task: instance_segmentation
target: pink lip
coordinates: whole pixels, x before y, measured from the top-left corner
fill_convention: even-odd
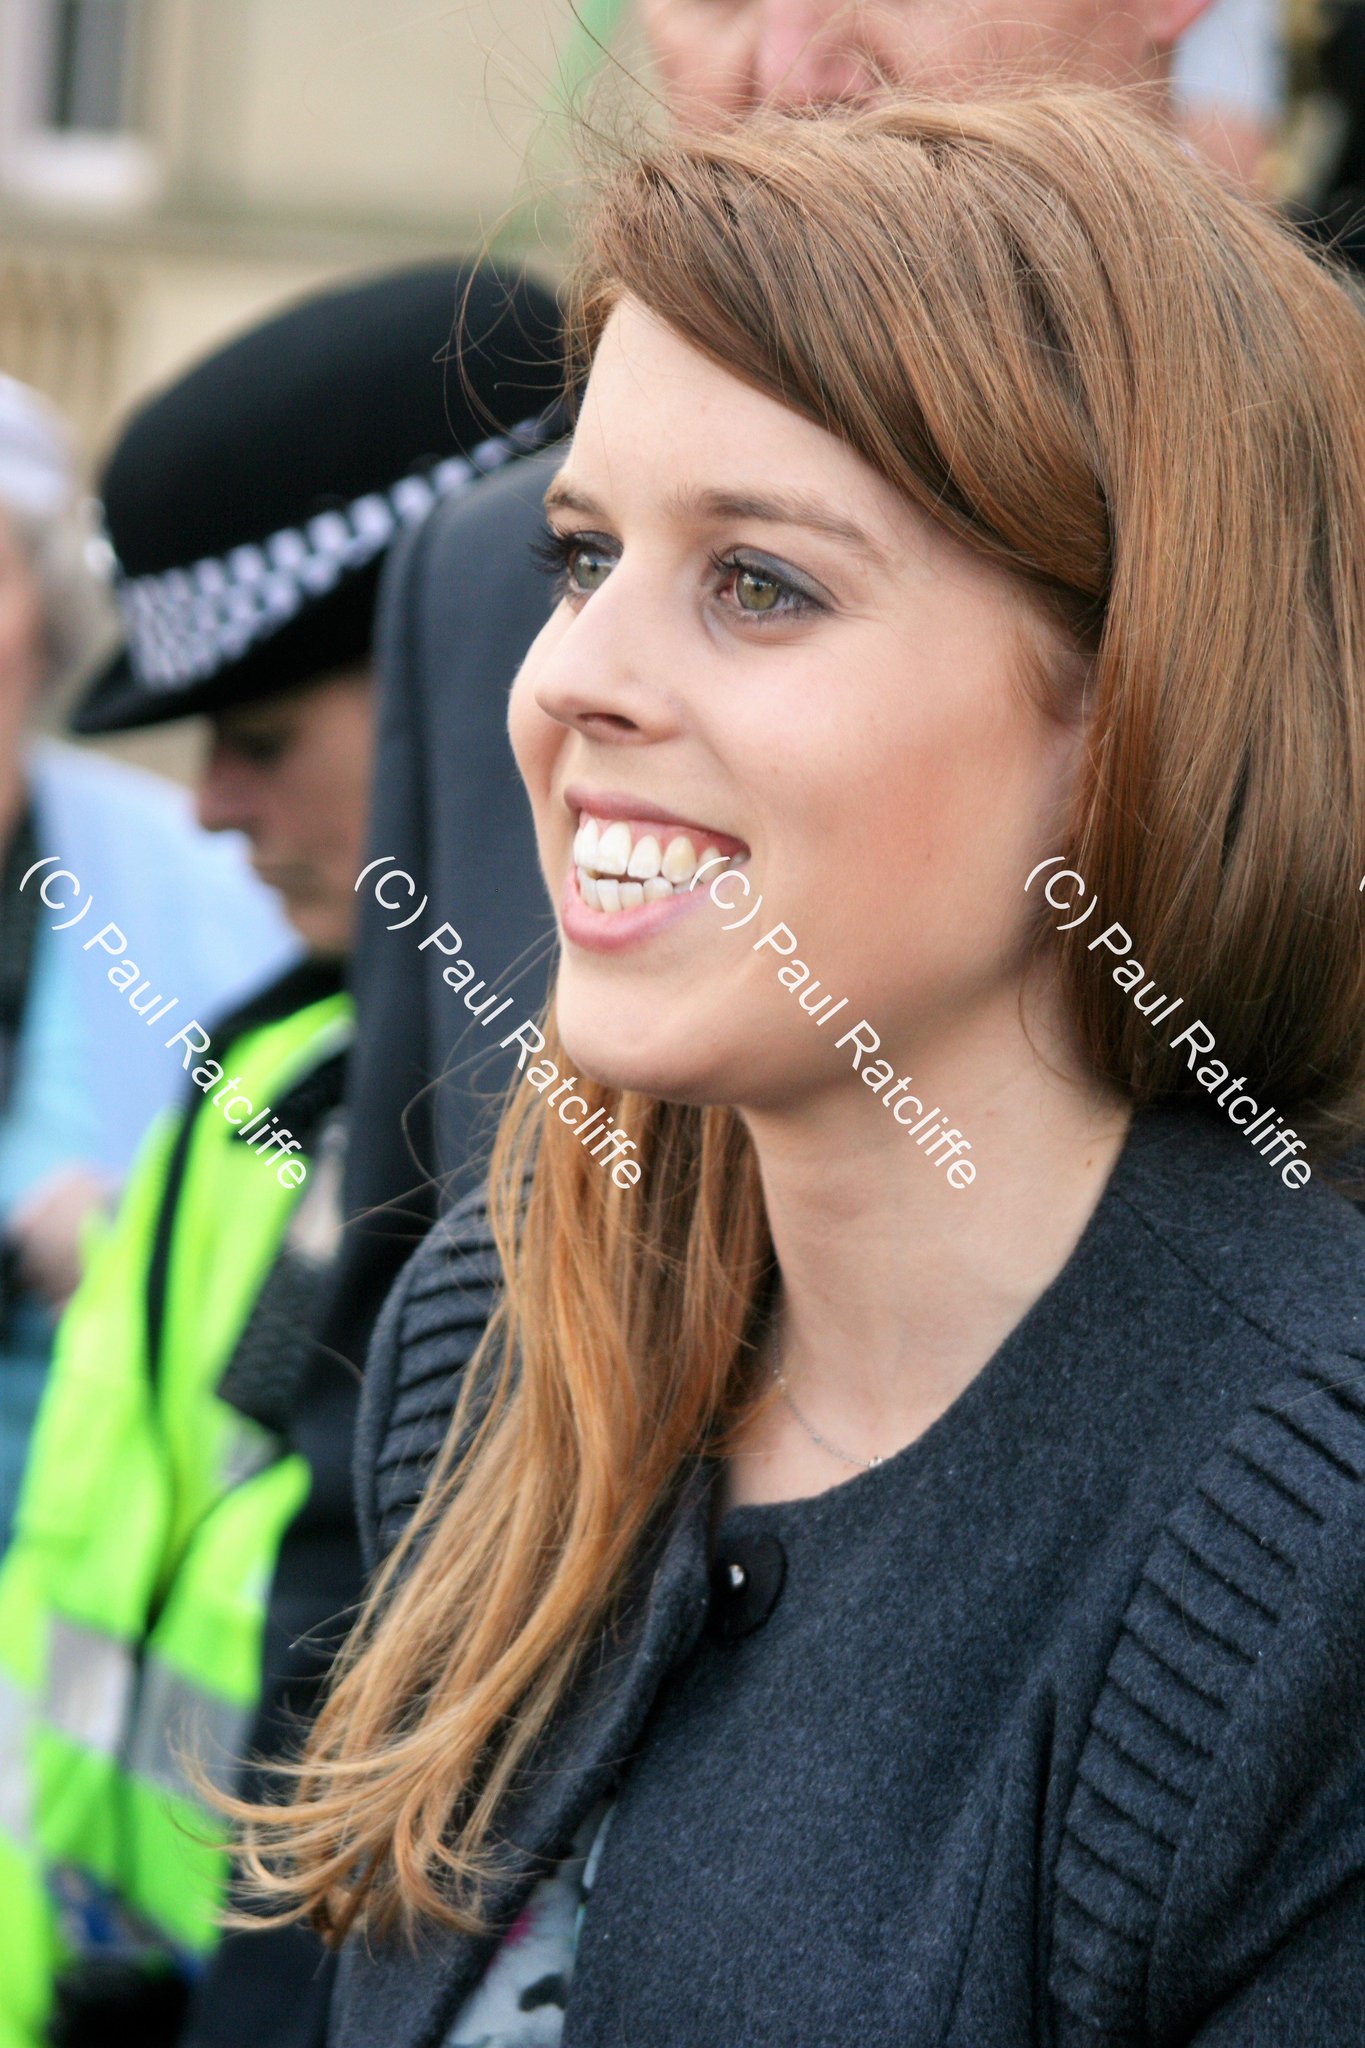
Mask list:
[[[592,909],[579,894],[576,868],[571,862],[560,899],[559,912],[561,928],[566,939],[586,950],[604,953],[618,952],[657,936],[659,932],[699,907],[708,898],[705,886],[634,908],[608,913]]]
[[[591,790],[584,785],[571,784],[565,787],[564,801],[573,814],[576,827],[582,812],[598,819],[623,820],[631,824],[668,826],[691,837],[699,853],[709,846],[730,856],[747,856],[750,850],[743,840],[682,817],[645,800],[624,794]],[[639,914],[622,912],[622,916]]]

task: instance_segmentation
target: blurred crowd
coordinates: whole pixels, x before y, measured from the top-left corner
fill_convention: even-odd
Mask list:
[[[364,1583],[350,1488],[355,1402],[371,1330],[401,1266],[438,1214],[478,1181],[495,1092],[475,998],[496,988],[533,1016],[548,986],[554,931],[504,730],[506,690],[550,602],[528,549],[568,429],[553,289],[465,253],[316,292],[220,347],[145,401],[102,452],[92,495],[60,412],[38,392],[0,374],[0,1959],[0,2048],[124,2042],[296,2048],[325,2039],[333,1963],[306,1929],[223,1928],[232,1866],[215,1790],[262,1792],[296,1741]],[[1177,87],[1190,142],[1353,260],[1365,138],[1364,10],[1341,3],[1305,27],[1268,0],[1019,0],[969,9],[882,10],[873,49],[843,41],[825,0],[738,5],[717,30],[703,0],[638,0],[665,97],[679,117],[860,96],[872,61],[901,83],[938,85],[978,63],[1146,87],[1157,119]],[[101,751],[100,739],[187,720],[202,737],[192,791]],[[1298,98],[1332,110],[1296,192],[1283,179]]]

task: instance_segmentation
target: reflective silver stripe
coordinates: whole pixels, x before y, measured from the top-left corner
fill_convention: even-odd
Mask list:
[[[128,578],[115,568],[115,594],[124,618],[130,662],[146,690],[175,690],[208,677],[295,617],[304,606],[383,553],[398,532],[424,518],[438,500],[466,490],[482,476],[521,455],[533,453],[565,432],[556,406],[485,439],[467,454],[448,457],[426,473],[403,477],[387,490],[368,492],[339,509],[322,512],[301,526],[282,529],[257,542],[242,544],[221,557],[206,557],[184,567]]]
[[[35,1718],[32,1697],[0,1670],[0,1832],[18,1845],[27,1845],[31,1837],[31,1793],[28,1739]]]
[[[42,1718],[57,1732],[78,1745],[105,1755],[116,1756],[123,1740],[135,1676],[134,1656],[128,1646],[107,1634],[59,1615],[50,1622],[48,1680]]]
[[[224,1494],[231,1493],[277,1461],[280,1455],[279,1439],[260,1425],[243,1416],[234,1432],[222,1459],[219,1476],[219,1485]]]
[[[202,1805],[202,1796],[185,1765],[197,1765],[215,1787],[232,1788],[248,1738],[253,1708],[240,1706],[202,1689],[157,1657],[149,1657],[143,1668],[135,1724],[122,1762],[129,1773],[183,1800]]]
[[[216,1787],[231,1788],[245,1749],[254,1707],[237,1705],[200,1687],[153,1654],[144,1659],[140,1674],[130,1648],[108,1635],[60,1616],[51,1622],[48,1684],[42,1718],[52,1729],[79,1746],[110,1758],[123,1770],[183,1800],[202,1805],[202,1798],[185,1764],[196,1763]],[[35,1712],[18,1691],[4,1683],[0,1695],[0,1775],[0,1822],[23,1840],[29,1831],[26,1741]]]

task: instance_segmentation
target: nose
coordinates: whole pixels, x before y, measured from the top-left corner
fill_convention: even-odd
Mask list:
[[[754,101],[777,106],[841,103],[866,96],[874,81],[858,42],[858,0],[833,0],[760,0],[754,11],[752,74]]]
[[[251,834],[256,820],[259,794],[259,775],[249,762],[220,736],[216,734],[211,738],[196,790],[196,812],[201,828],[210,832],[236,830]]]
[[[640,746],[673,736],[682,725],[681,701],[664,680],[671,660],[677,661],[676,673],[684,673],[685,656],[657,603],[649,605],[643,568],[628,568],[623,560],[571,619],[539,664],[532,694],[541,711],[560,724],[604,745]]]

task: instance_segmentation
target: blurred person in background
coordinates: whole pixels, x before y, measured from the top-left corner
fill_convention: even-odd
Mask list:
[[[309,1469],[291,1441],[292,1408],[338,1227],[345,1067],[354,1023],[343,980],[356,909],[372,760],[371,622],[380,560],[403,524],[534,443],[534,415],[557,386],[554,300],[526,282],[443,264],[336,289],[293,306],[200,363],[131,420],[106,465],[101,493],[127,642],[82,703],[74,725],[93,735],[203,716],[209,737],[196,797],[205,828],[246,834],[257,874],[277,892],[304,957],[225,1018],[183,1004],[151,1035],[183,1098],[148,1134],[116,1219],[62,1320],[0,1593],[0,2040],[3,2044],[172,2043],[181,2035],[192,1985],[215,1942],[227,1864],[192,1773],[227,1770],[241,1756],[261,1682],[263,1607],[281,1534],[309,1490]],[[323,1613],[346,1607],[356,1574],[347,1545],[342,1562],[315,1548],[310,1561]],[[313,1951],[271,1980],[276,2023],[312,1992]],[[439,358],[462,314],[459,372]]]
[[[178,1093],[179,1071],[141,1017],[109,987],[106,956],[83,949],[83,938],[113,919],[167,992],[188,1008],[215,1011],[273,972],[297,949],[272,896],[247,870],[240,842],[211,841],[192,821],[187,795],[163,778],[35,733],[63,682],[89,669],[112,631],[107,597],[89,566],[89,535],[73,451],[59,414],[31,389],[0,375],[0,1552],[7,1541],[31,1427],[45,1376],[57,1314],[73,1291],[81,1270],[83,1243],[111,1206],[137,1145],[154,1114]],[[43,902],[44,860],[75,878],[73,917],[87,896],[83,931],[53,929],[65,913]],[[66,902],[70,878],[56,884],[53,903]]]

